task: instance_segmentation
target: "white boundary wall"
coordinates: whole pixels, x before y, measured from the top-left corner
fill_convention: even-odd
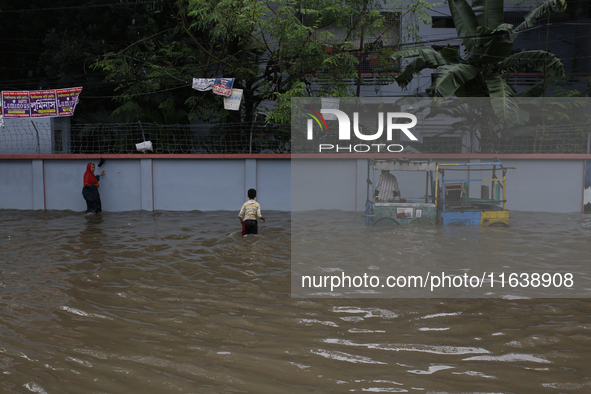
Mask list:
[[[258,199],[264,210],[339,209],[349,211],[363,211],[366,200],[367,159],[308,159],[230,158],[206,159],[178,158],[154,159],[131,158],[127,159],[108,159],[96,172],[105,171],[106,175],[100,180],[100,191],[104,211],[163,210],[192,211],[238,210],[246,198],[246,189],[257,188]],[[36,210],[40,209],[84,211],[87,207],[81,193],[86,163],[91,162],[98,164],[99,159],[62,159],[0,158],[0,209]],[[591,157],[569,159],[502,159],[504,167],[518,167],[507,172],[507,208],[511,210],[567,213],[582,212],[583,203],[585,161]],[[403,196],[423,196],[425,189],[425,180],[409,173],[396,173]],[[441,162],[465,162],[469,160],[437,160]]]

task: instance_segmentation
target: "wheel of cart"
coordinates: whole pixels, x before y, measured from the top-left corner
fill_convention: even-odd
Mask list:
[[[373,223],[374,227],[376,225],[399,225],[399,222],[393,218],[389,217],[381,217],[374,221]]]
[[[435,225],[435,223],[433,220],[426,218],[419,218],[415,219],[409,224],[414,225]]]
[[[374,214],[373,203],[371,200],[367,200],[366,203],[365,211],[364,215],[365,219],[365,224],[368,225],[373,225],[372,221],[373,221],[375,216]]]

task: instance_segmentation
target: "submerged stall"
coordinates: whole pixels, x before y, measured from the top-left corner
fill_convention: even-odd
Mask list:
[[[444,225],[455,224],[462,224],[494,226],[509,226],[509,212],[506,208],[506,174],[509,167],[505,167],[498,159],[490,162],[478,163],[447,163],[443,164],[432,161],[394,159],[392,160],[369,160],[367,184],[367,198],[365,214],[367,225],[376,225],[391,224],[395,225],[408,224]],[[401,171],[424,172],[424,194],[420,196],[404,196],[400,193],[395,173]],[[474,196],[475,189],[480,192],[479,198]],[[418,182],[418,177],[413,178]]]
[[[441,185],[439,204],[439,217],[443,225],[454,224],[478,224],[490,226],[509,226],[509,212],[506,208],[506,174],[508,169],[498,159],[491,162],[469,163],[437,164],[438,179]],[[472,183],[480,187],[480,197],[471,196],[470,191],[474,192],[475,187],[470,187]],[[469,173],[467,178],[455,176],[458,172]]]
[[[435,186],[437,180],[435,176],[437,168],[437,163],[429,160],[425,161],[397,159],[393,160],[370,160],[368,168],[367,191],[368,196],[366,206],[366,224],[370,225],[393,224],[424,224],[433,225],[437,223],[437,212]],[[389,184],[398,189],[397,182],[391,178],[396,176],[389,172],[410,171],[418,173],[417,180],[421,177],[420,173],[424,173],[425,193],[421,196],[403,196],[399,193],[397,194],[394,189],[384,190]]]

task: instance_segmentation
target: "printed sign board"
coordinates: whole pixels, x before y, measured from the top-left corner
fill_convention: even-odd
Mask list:
[[[215,79],[195,78],[193,78],[192,88],[199,91],[207,91],[212,90],[215,82]]]
[[[3,116],[7,118],[53,117],[58,116],[73,116],[82,87],[75,88],[71,88],[52,90],[24,91],[3,91],[1,107]]]
[[[241,89],[232,89],[230,97],[224,98],[224,108],[228,110],[239,110],[240,106],[241,99],[243,94],[243,90]]]
[[[217,78],[215,81],[213,89],[213,93],[219,95],[223,96],[228,97],[231,95],[232,87],[234,82],[234,78]]]

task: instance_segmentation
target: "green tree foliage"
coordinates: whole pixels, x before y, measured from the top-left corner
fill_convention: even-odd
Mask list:
[[[54,0],[50,2],[39,0],[26,1],[0,0],[0,35],[2,42],[0,69],[0,86],[2,90],[31,90],[83,86],[81,101],[77,107],[75,119],[80,115],[98,112],[103,108],[111,112],[121,104],[110,101],[121,81],[115,82],[105,81],[106,72],[91,68],[95,61],[106,53],[119,51],[143,37],[147,37],[164,29],[168,22],[171,28],[177,26],[164,16],[167,5],[164,1],[134,1],[90,0],[83,2],[71,0]]]
[[[424,0],[382,2],[378,0],[282,0],[270,1],[248,0],[89,0],[81,3],[73,0],[30,1],[0,0],[0,37],[3,41],[0,65],[0,89],[5,90],[29,90],[84,86],[74,119],[99,119],[92,115],[110,113],[127,122],[186,123],[191,119],[250,122],[254,118],[280,123],[289,123],[290,98],[298,95],[321,96],[350,96],[358,94],[362,78],[359,66],[367,55],[372,57],[372,68],[382,79],[392,81],[395,70],[391,55],[400,41],[416,34],[416,20],[427,20],[426,10],[432,7]],[[220,96],[191,90],[191,78],[223,77],[236,77],[236,87],[245,90],[241,111],[224,111]],[[395,22],[406,26],[401,33],[392,34],[392,14]]]
[[[459,49],[448,45],[440,50],[424,46],[419,46],[402,49],[393,55],[393,59],[406,58],[413,58],[397,80],[402,87],[407,86],[414,76],[426,69],[435,69],[435,77],[431,86],[426,89],[427,95],[446,97],[454,96],[463,97],[513,97],[517,95],[514,89],[507,81],[506,74],[531,70],[544,72],[551,77],[563,77],[564,67],[561,61],[552,53],[539,50],[526,51],[510,54],[518,33],[531,26],[543,15],[565,6],[564,0],[547,0],[527,14],[523,23],[516,27],[510,24],[503,23],[503,0],[474,0],[471,7],[466,0],[449,0],[449,6],[458,34],[465,49],[465,56],[461,56]],[[542,94],[538,86],[528,91],[523,95]],[[507,111],[508,102],[503,106],[495,109],[497,113]]]
[[[517,96],[533,97],[541,95],[547,83],[554,83],[565,79],[563,63],[553,53],[540,50],[534,50],[511,53],[517,35],[525,29],[532,27],[540,17],[550,12],[566,7],[565,0],[546,0],[539,4],[526,15],[524,22],[516,27],[503,22],[504,0],[473,0],[471,7],[466,0],[448,0],[449,7],[458,35],[465,49],[462,54],[458,48],[448,45],[441,49],[424,46],[418,46],[402,49],[393,55],[393,59],[408,58],[412,59],[397,80],[400,86],[406,87],[414,77],[426,69],[435,69],[433,83],[426,90],[427,95],[434,97],[489,97],[493,100],[480,100],[464,103],[470,107],[468,111],[464,108],[459,109],[435,107],[430,109],[430,115],[455,113],[456,117],[461,118],[465,112],[478,114],[480,122],[468,122],[471,126],[468,132],[473,136],[470,149],[475,149],[482,152],[496,152],[501,144],[509,124],[523,124],[528,121],[528,113],[522,110],[513,98]],[[527,71],[534,70],[544,73],[548,78],[518,95],[507,79],[508,74]]]
[[[38,59],[44,50],[42,43],[43,38],[47,30],[47,24],[44,20],[48,15],[33,10],[43,7],[43,2],[39,0],[32,0],[27,2],[12,0],[0,0],[0,38],[2,42],[0,49],[0,87],[4,90],[31,90],[39,88],[42,78],[46,76]]]
[[[457,33],[465,49],[463,54],[455,47],[449,45],[439,50],[432,47],[418,46],[402,49],[393,55],[394,59],[413,58],[397,80],[400,86],[406,87],[414,77],[426,69],[435,69],[433,82],[426,90],[427,95],[434,97],[489,97],[493,100],[476,100],[472,103],[465,103],[471,107],[468,112],[478,114],[480,122],[469,122],[471,128],[468,132],[474,137],[469,148],[485,152],[495,152],[505,136],[508,124],[522,124],[528,121],[528,114],[519,107],[513,97],[541,95],[547,83],[555,83],[564,79],[564,67],[560,59],[550,52],[539,50],[533,50],[511,53],[517,35],[525,29],[532,27],[541,16],[565,7],[565,0],[546,0],[539,4],[526,15],[523,23],[515,27],[511,24],[503,23],[504,7],[504,0],[473,0],[471,7],[466,0],[447,0]],[[527,71],[534,70],[544,73],[548,78],[518,95],[507,79],[508,74]],[[430,109],[431,116],[451,111],[461,118],[466,109],[440,108],[436,106]],[[479,144],[474,144],[475,138],[479,140]]]
[[[210,121],[250,122],[256,118],[279,123],[289,123],[291,97],[300,95],[317,96],[350,96],[356,94],[355,86],[351,86],[351,79],[358,78],[361,55],[369,51],[377,60],[385,74],[393,74],[393,42],[384,42],[388,28],[385,12],[400,11],[402,2],[392,3],[386,7],[378,0],[282,0],[270,1],[248,0],[177,0],[174,4],[174,11],[167,14],[168,22],[150,36],[142,35],[136,44],[108,53],[94,64],[94,69],[108,72],[108,81],[121,81],[118,89],[121,105],[117,111],[121,113],[132,113],[146,107],[146,101],[154,98],[171,112],[175,108],[188,107],[189,118]],[[192,78],[211,78],[215,77],[236,78],[234,88],[243,89],[243,103],[240,111],[225,111],[220,97],[209,92],[187,91]],[[422,16],[429,6],[424,0],[415,0],[412,10]],[[404,17],[404,13],[397,12],[398,18]],[[178,103],[179,98],[184,98],[183,104]],[[172,21],[176,27],[170,29]]]

